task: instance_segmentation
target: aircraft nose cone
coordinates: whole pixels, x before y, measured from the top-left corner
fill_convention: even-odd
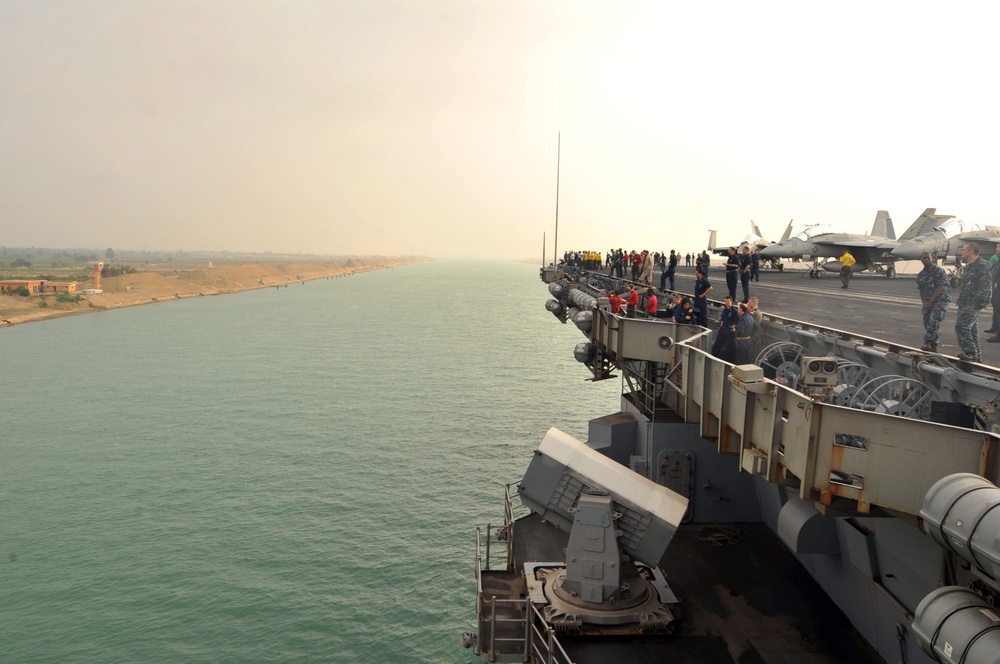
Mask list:
[[[897,258],[905,260],[917,260],[924,251],[924,242],[916,239],[902,243],[891,251],[892,255]]]
[[[765,258],[771,258],[780,257],[779,255],[780,251],[777,247],[777,245],[772,245],[762,249],[760,255]]]

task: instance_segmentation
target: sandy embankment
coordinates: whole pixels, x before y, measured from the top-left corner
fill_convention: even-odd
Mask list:
[[[406,258],[357,258],[346,261],[284,264],[277,265],[259,264],[226,265],[186,270],[160,271],[144,271],[101,279],[101,294],[85,295],[78,303],[59,303],[51,296],[44,298],[48,306],[41,306],[42,297],[34,296],[28,298],[6,295],[0,296],[0,327],[52,318],[62,316],[197,296],[226,294],[252,289],[271,287],[385,268],[416,262],[422,259]],[[78,285],[78,292],[93,287],[93,283],[82,283]]]

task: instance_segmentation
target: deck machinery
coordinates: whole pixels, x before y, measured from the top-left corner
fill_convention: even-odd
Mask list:
[[[516,489],[520,507],[506,491],[503,524],[477,530],[477,629],[462,640],[486,661],[574,662],[627,661],[904,662],[998,662],[1000,655],[1000,541],[999,370],[847,332],[767,314],[754,344],[754,364],[735,366],[709,354],[713,332],[701,327],[610,314],[602,295],[623,285],[583,272],[572,276],[550,266],[540,272],[553,297],[545,307],[562,321],[575,323],[588,339],[573,350],[595,380],[621,377],[621,410],[591,420],[585,444],[553,429],[545,436]]]

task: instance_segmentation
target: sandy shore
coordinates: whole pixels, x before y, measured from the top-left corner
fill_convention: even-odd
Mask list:
[[[0,327],[43,320],[63,316],[198,296],[217,295],[333,277],[337,277],[417,262],[423,259],[413,258],[355,258],[325,262],[224,265],[192,269],[150,270],[101,279],[102,294],[83,295],[79,302],[57,302],[55,296],[37,296],[27,297],[0,295]],[[78,283],[78,292],[94,287],[92,283]]]

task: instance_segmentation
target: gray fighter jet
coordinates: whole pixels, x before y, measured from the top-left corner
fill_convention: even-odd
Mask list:
[[[921,214],[897,241],[888,211],[879,210],[870,234],[850,234],[837,227],[829,226],[812,226],[782,242],[772,245],[761,252],[762,257],[803,258],[815,261],[809,272],[811,277],[821,277],[824,270],[839,271],[841,266],[838,259],[847,248],[856,261],[853,271],[871,270],[891,277],[895,276],[894,258],[890,252],[902,242],[914,238],[932,229],[938,219]]]
[[[966,222],[949,215],[935,215],[935,208],[929,208],[923,215],[935,217],[939,220],[932,229],[908,241],[903,242],[892,251],[893,257],[904,260],[916,260],[925,252],[936,254],[938,258],[947,261],[950,256],[957,260],[962,246],[968,242],[976,242],[983,246],[983,252],[993,253],[997,244],[1000,243],[1000,227],[988,226],[974,222]]]
[[[724,256],[728,254],[728,248],[731,246],[736,248],[738,254],[741,254],[744,246],[749,246],[752,250],[763,249],[776,243],[775,242],[764,239],[756,223],[751,219],[751,232],[738,244],[717,245],[717,230],[711,230],[707,250],[712,253]],[[780,258],[764,258],[762,251],[763,265],[779,270],[781,263]],[[790,237],[792,228],[792,220],[790,220],[779,242],[786,240]]]

